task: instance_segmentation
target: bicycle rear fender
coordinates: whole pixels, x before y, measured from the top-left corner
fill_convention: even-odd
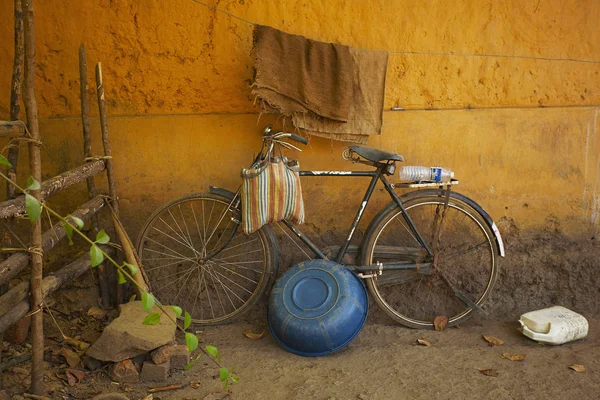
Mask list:
[[[501,257],[505,257],[505,251],[502,238],[497,226],[494,222],[489,214],[479,205],[474,201],[467,197],[457,192],[451,191],[450,193],[450,197],[457,199],[467,204],[479,213],[494,234],[496,242],[498,246],[498,252]],[[407,200],[425,195],[433,195],[437,196],[441,194],[439,189],[427,189],[425,190],[420,190],[407,193],[400,197],[403,202]],[[381,215],[390,207],[394,207],[397,205],[393,200],[392,203],[386,207],[372,220],[370,225],[367,230],[368,233],[378,220]],[[368,235],[364,236],[368,238]]]

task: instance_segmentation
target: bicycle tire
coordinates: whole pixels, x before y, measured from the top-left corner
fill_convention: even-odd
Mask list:
[[[137,250],[154,296],[162,304],[178,305],[185,311],[189,312],[195,324],[208,325],[227,323],[248,311],[272,284],[277,270],[277,250],[275,238],[270,227],[265,226],[250,235],[245,235],[239,225],[240,212],[229,208],[230,198],[212,193],[193,193],[173,200],[158,208],[148,219],[141,230],[137,243]]]
[[[438,316],[448,316],[448,327],[460,324],[473,315],[474,308],[455,294],[454,288],[478,306],[482,305],[489,295],[498,276],[498,247],[493,233],[480,213],[459,198],[450,196],[446,216],[442,225],[437,260],[429,275],[413,271],[384,271],[382,276],[366,279],[367,286],[373,298],[386,314],[396,321],[408,327],[420,329],[434,329],[434,319]],[[388,262],[390,257],[376,252],[377,246],[398,246],[422,249],[415,237],[409,230],[399,206],[393,201],[372,222],[361,247],[361,261],[363,265],[375,264],[381,258]],[[432,251],[436,252],[432,240],[434,230],[435,210],[443,210],[445,190],[434,193],[411,192],[401,198],[406,211]],[[393,256],[408,262],[420,263],[425,261],[426,251],[416,252],[411,255]]]

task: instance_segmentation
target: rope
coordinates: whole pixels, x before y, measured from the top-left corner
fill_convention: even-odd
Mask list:
[[[27,252],[33,254],[39,254],[42,258],[44,254],[42,249],[38,247],[31,247],[27,248],[0,248],[0,252]]]
[[[501,54],[471,53],[438,52],[399,51],[388,51],[389,54],[416,55],[433,55],[442,56],[465,57],[490,57],[503,58],[524,59],[528,59],[546,61],[560,61],[584,63],[600,64],[600,61],[583,59],[567,58],[538,57],[534,56],[510,55]],[[257,23],[247,20],[222,9],[199,0],[192,0],[193,2],[204,6],[212,10],[229,16],[233,18],[246,23],[252,26],[256,26]],[[386,49],[378,49],[382,51]]]
[[[41,257],[43,257],[44,253],[43,254],[43,249],[38,247],[29,247],[29,248],[24,251],[26,251],[31,254],[36,254],[40,256]]]
[[[43,307],[43,303],[40,303],[37,308],[24,315],[24,318],[26,318],[38,313],[38,312],[42,311]]]

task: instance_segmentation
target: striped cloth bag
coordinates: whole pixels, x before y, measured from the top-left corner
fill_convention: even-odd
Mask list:
[[[287,220],[295,224],[302,224],[304,220],[304,209],[301,185],[298,172],[299,164],[295,161],[288,161],[285,157],[281,158],[277,157],[270,160],[263,160],[256,168],[242,169],[242,189],[241,193],[242,207],[242,222],[244,233],[248,235],[256,231],[265,224],[281,220]]]

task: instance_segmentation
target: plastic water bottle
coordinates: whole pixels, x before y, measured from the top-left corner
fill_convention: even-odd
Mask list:
[[[447,169],[439,167],[410,166],[409,166],[403,166],[399,171],[400,180],[405,181],[419,182],[423,181],[442,182],[449,182],[454,177],[454,173]]]

